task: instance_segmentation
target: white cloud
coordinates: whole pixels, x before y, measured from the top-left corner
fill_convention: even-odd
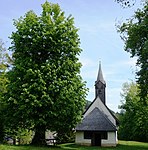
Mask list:
[[[82,76],[85,80],[92,79],[95,81],[97,77],[96,72],[94,69],[90,69],[86,70],[82,70],[81,73]]]
[[[108,97],[110,97],[115,96],[121,92],[121,88],[109,88],[111,89],[107,89],[107,93]]]
[[[80,57],[80,62],[82,63],[82,67],[90,67],[95,66],[95,62],[89,58]]]
[[[109,88],[111,89],[107,90],[107,94],[105,95],[107,95],[107,99],[106,102],[108,107],[116,112],[119,111],[118,106],[120,103],[120,98],[121,100],[120,96],[121,88]]]
[[[83,23],[79,24],[79,28],[80,28],[79,32],[82,33],[80,32],[85,32],[85,34],[88,33],[86,34],[95,35],[108,33],[106,34],[109,35],[109,33],[113,33],[117,30],[115,28],[115,24],[114,20],[110,21],[100,20],[98,18],[98,21],[92,22],[90,22],[86,24]]]
[[[130,60],[126,62],[125,61],[125,65],[129,65],[134,66],[136,65],[137,60],[134,56],[134,58],[130,58]]]
[[[137,59],[135,58],[128,58],[126,59],[122,59],[124,60],[117,61],[113,63],[112,61],[112,63],[107,65],[108,68],[120,68],[121,69],[123,67],[135,67]]]
[[[127,60],[126,60],[119,62],[119,64],[117,65],[124,66],[131,66],[132,67],[136,65],[137,60],[134,56],[134,58],[130,58]]]
[[[95,92],[95,88],[94,87],[90,87],[89,90],[90,93],[94,94]]]

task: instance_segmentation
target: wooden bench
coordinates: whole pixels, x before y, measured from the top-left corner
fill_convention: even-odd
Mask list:
[[[55,147],[56,143],[56,139],[42,139],[42,141],[47,143],[47,145],[54,145]]]

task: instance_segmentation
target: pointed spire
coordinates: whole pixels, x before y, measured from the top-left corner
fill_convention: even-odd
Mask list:
[[[100,81],[104,84],[105,84],[105,80],[104,80],[102,71],[101,66],[101,61],[99,61],[99,70],[97,78],[97,82]]]

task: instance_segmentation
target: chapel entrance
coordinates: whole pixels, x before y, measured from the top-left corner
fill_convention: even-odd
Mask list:
[[[94,146],[101,146],[101,134],[97,133],[94,133],[92,137],[92,139],[91,143],[92,141],[91,145]]]

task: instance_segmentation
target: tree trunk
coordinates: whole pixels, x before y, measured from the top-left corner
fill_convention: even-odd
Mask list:
[[[13,145],[16,145],[16,138],[13,138]]]
[[[47,145],[45,139],[45,132],[46,130],[44,126],[36,126],[35,130],[35,134],[32,140],[31,146],[32,145]]]
[[[21,139],[19,137],[18,139],[18,145],[22,144],[21,143]]]

